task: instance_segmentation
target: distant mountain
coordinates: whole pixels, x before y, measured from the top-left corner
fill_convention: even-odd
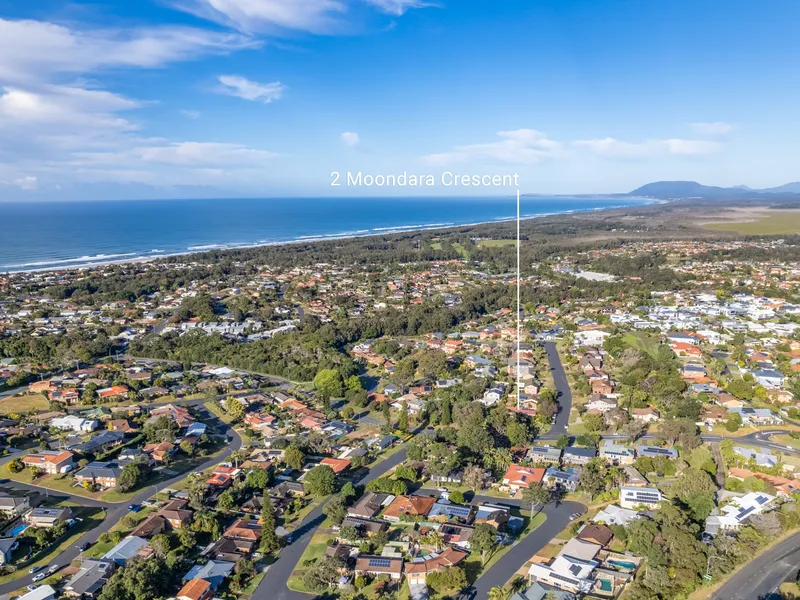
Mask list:
[[[741,196],[749,191],[737,188],[727,188],[712,186],[706,186],[693,181],[662,181],[647,184],[630,192],[628,196],[645,196],[665,199],[674,198],[709,197],[734,196]]]
[[[764,189],[754,189],[744,185],[729,187],[708,186],[692,181],[661,181],[647,184],[628,193],[627,196],[643,196],[664,199],[687,198],[725,198],[734,199],[763,198],[767,195],[781,195],[800,194],[800,182],[795,182],[776,187]]]
[[[792,182],[776,187],[758,190],[763,193],[800,193],[800,182]]]

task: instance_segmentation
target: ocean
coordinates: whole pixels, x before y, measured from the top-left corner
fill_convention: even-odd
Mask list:
[[[515,219],[516,197],[503,198],[450,197],[420,198],[368,198],[246,199],[0,203],[0,273],[73,267],[218,249],[400,232]],[[522,197],[521,214],[527,218],[549,214],[597,210],[645,204],[653,201],[639,198],[609,198],[535,197]]]

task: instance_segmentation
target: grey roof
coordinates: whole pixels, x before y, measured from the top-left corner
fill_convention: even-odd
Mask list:
[[[100,590],[112,573],[114,568],[114,563],[110,561],[91,559],[84,560],[82,568],[72,577],[66,585],[65,589],[79,595],[87,594],[93,596]]]
[[[84,453],[88,452],[92,452],[109,444],[119,443],[123,441],[125,437],[124,431],[113,431],[105,430],[87,441],[72,447],[73,450]]]
[[[101,478],[118,478],[122,472],[122,470],[117,463],[111,462],[92,462],[75,474],[76,477],[85,477],[94,479]]]
[[[140,550],[150,545],[145,539],[134,536],[129,536],[120,541],[117,545],[106,553],[102,558],[124,564],[128,560],[136,556]]]
[[[543,600],[546,598],[553,598],[553,600],[575,600],[575,595],[567,591],[561,590],[535,582],[531,587],[526,590],[518,592],[512,596],[510,600]]]
[[[187,581],[195,579],[204,579],[210,582],[215,589],[219,586],[226,577],[228,577],[235,567],[235,563],[226,561],[219,561],[211,560],[203,565],[196,565],[182,578]]]

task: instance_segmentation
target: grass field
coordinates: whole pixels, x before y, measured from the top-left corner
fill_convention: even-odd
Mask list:
[[[312,538],[309,544],[306,548],[287,583],[287,587],[293,591],[305,593],[311,593],[304,584],[302,580],[303,571],[307,569],[310,565],[309,561],[317,560],[323,556],[328,546],[328,542],[334,535],[327,533],[317,533]]]
[[[453,243],[452,245],[455,250],[466,260],[469,260],[469,253],[465,247],[459,243]]]
[[[436,250],[441,250],[442,248],[442,246],[441,242],[432,242],[431,245],[431,249]]]
[[[20,413],[44,411],[48,410],[49,404],[47,400],[41,394],[36,395],[20,396],[13,396],[0,401],[0,415],[6,415],[10,413]]]
[[[768,210],[751,220],[744,222],[716,223],[705,225],[706,229],[722,231],[733,231],[745,235],[769,235],[796,234],[800,229],[800,211],[792,210]]]
[[[491,248],[495,247],[512,246],[516,245],[516,240],[510,239],[502,239],[498,240],[481,240],[476,244],[480,247],[486,247]]]
[[[646,353],[654,357],[659,345],[658,340],[646,334],[640,333],[627,333],[622,337],[623,342],[636,349]]]

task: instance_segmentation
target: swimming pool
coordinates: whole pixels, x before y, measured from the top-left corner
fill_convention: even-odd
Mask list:
[[[11,530],[9,531],[9,535],[14,537],[17,536],[23,532],[28,528],[28,525],[22,525],[22,524],[15,527]]]
[[[613,589],[612,582],[608,580],[604,579],[599,579],[600,585],[600,590],[605,592],[609,592],[613,591]]]
[[[636,570],[636,564],[632,562],[617,560],[608,560],[607,562],[612,565],[625,569],[632,570]]]

